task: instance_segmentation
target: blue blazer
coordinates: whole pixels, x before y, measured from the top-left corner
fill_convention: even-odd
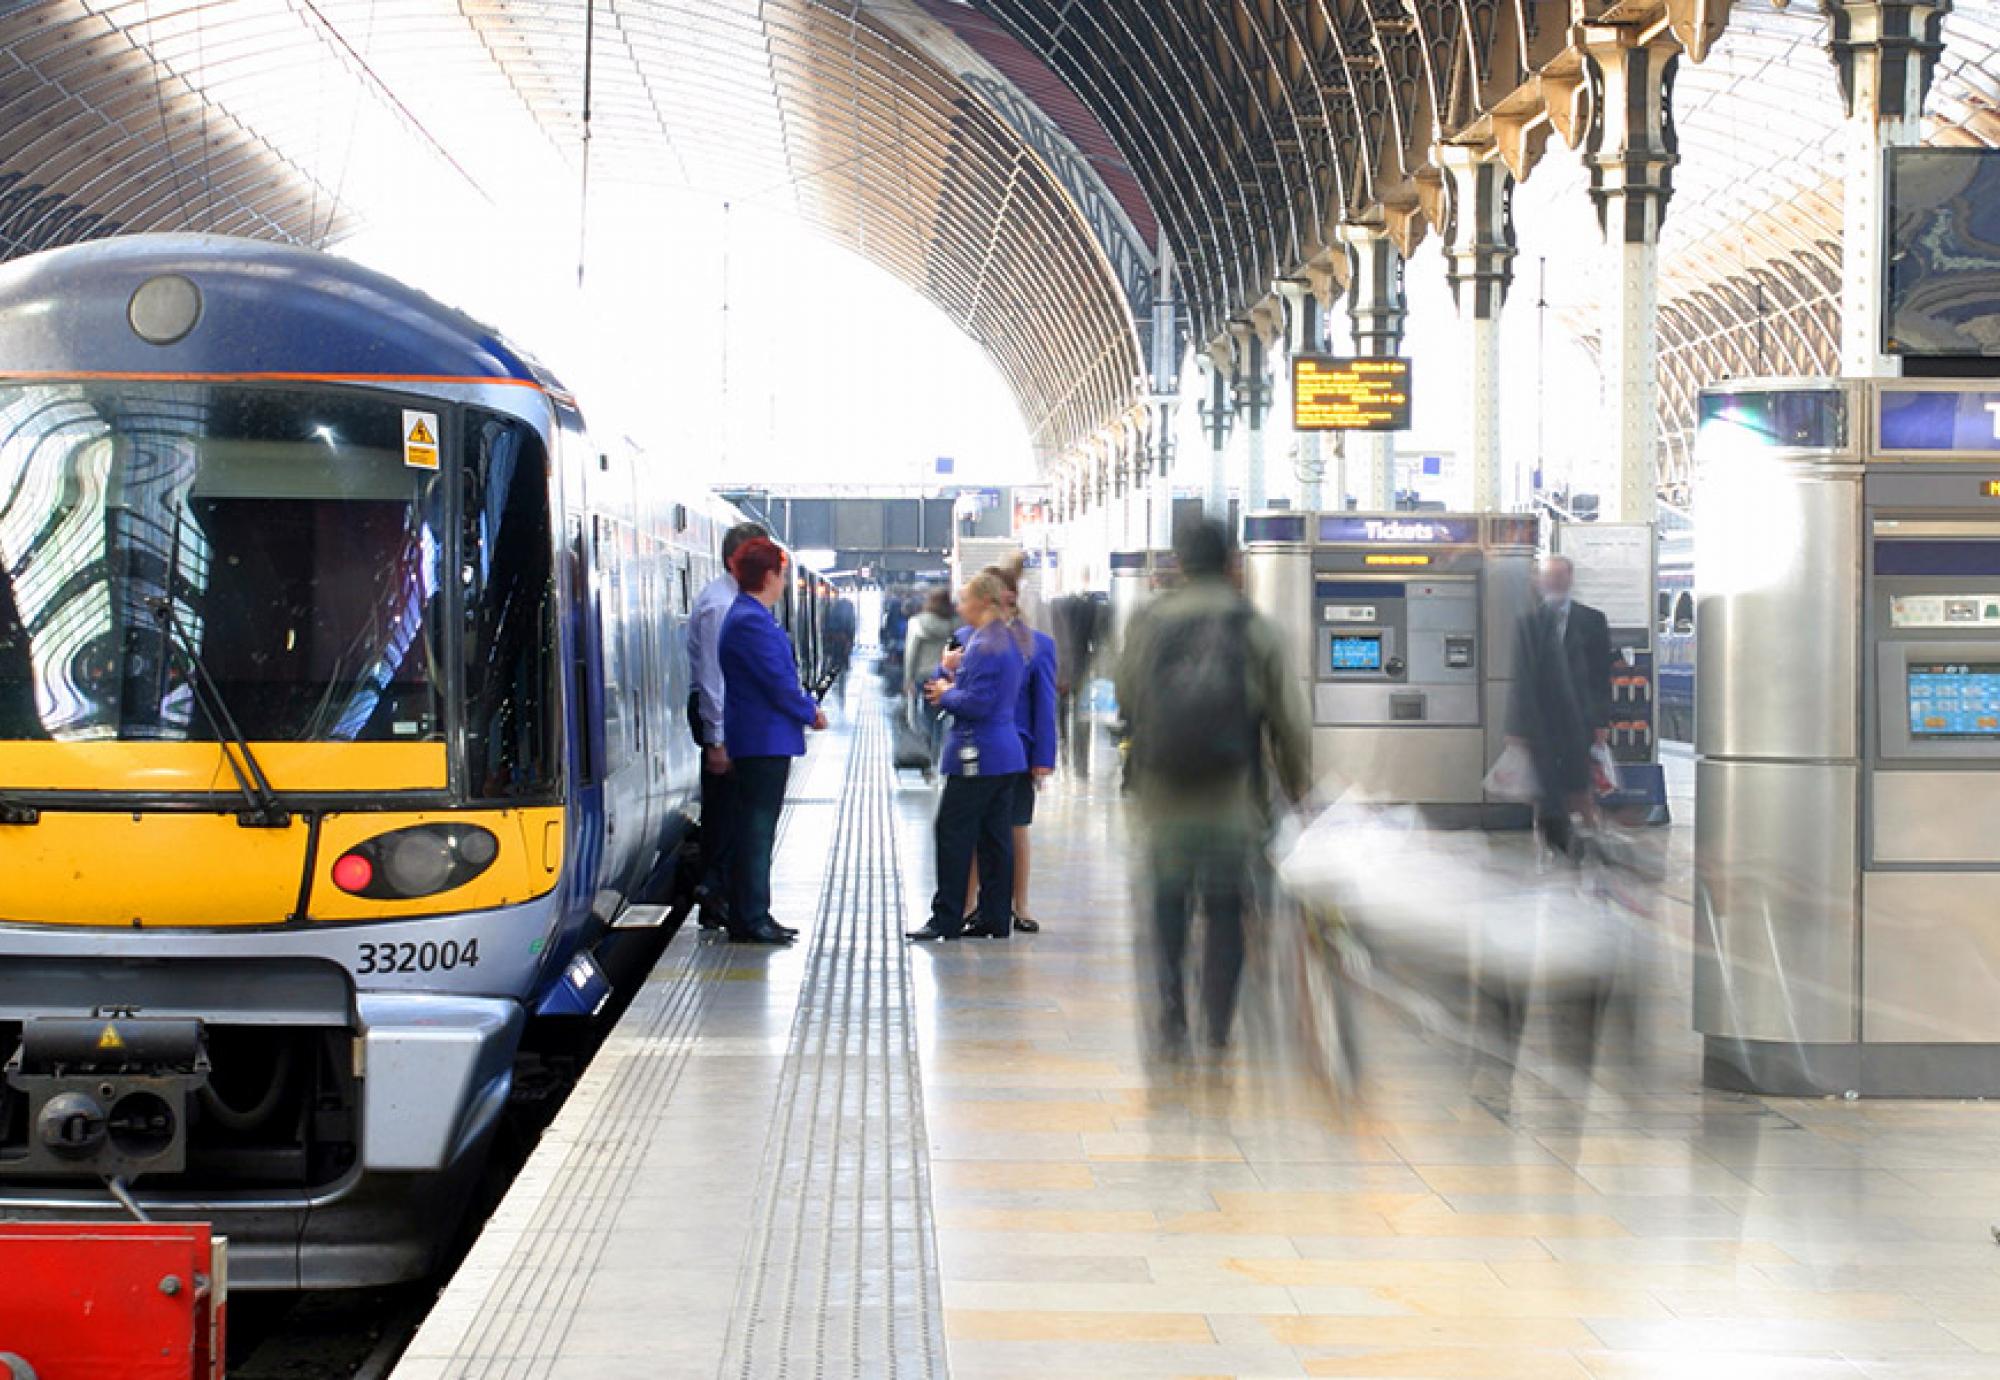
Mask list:
[[[724,743],[731,758],[802,756],[805,751],[804,729],[816,719],[819,706],[802,690],[792,646],[769,609],[751,596],[740,594],[723,620],[718,656],[724,679]]]
[[[944,757],[946,775],[963,775],[961,750],[968,743],[978,746],[980,776],[1013,775],[1027,770],[1027,759],[1016,716],[1027,666],[1006,625],[996,621],[965,640],[965,656],[950,689],[943,694],[938,705],[954,717]]]
[[[1058,749],[1056,715],[1058,654],[1055,640],[1048,634],[1037,630],[1032,632],[1034,650],[1024,675],[1016,713],[1017,727],[1023,739],[1030,767],[1054,770]]]

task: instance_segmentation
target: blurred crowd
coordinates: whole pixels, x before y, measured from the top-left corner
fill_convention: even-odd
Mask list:
[[[1087,776],[1098,738],[1127,798],[1149,1050],[1161,1069],[1227,1070],[1245,1037],[1272,1045],[1259,1053],[1306,1064],[1348,1098],[1366,1086],[1369,1032],[1393,1024],[1448,1048],[1476,1093],[1505,1102],[1522,1076],[1571,1096],[1588,1093],[1605,1067],[1636,1056],[1638,969],[1647,958],[1663,835],[1630,827],[1601,805],[1618,783],[1607,745],[1613,658],[1605,615],[1574,598],[1572,567],[1554,556],[1537,570],[1537,598],[1516,629],[1505,751],[1487,782],[1489,795],[1519,801],[1533,834],[1440,830],[1412,809],[1361,797],[1323,760],[1316,776],[1307,683],[1282,630],[1243,594],[1236,552],[1220,524],[1194,521],[1179,531],[1172,570],[1115,633],[1102,597],[1070,596],[1027,607],[1021,558],[969,573],[959,585],[889,595],[879,632],[896,765],[936,785],[933,900],[908,937],[925,944],[1039,932],[1032,899],[1032,833],[1039,797],[1060,768]],[[766,541],[713,601],[726,669],[753,687],[786,754],[824,717],[782,688],[790,673],[758,612],[765,567],[779,557]],[[732,934],[782,944],[791,934],[768,915],[768,839],[784,777],[730,741],[709,789],[735,792],[737,863]],[[836,633],[844,662],[856,632],[844,622]],[[1116,721],[1097,721],[1108,688]]]

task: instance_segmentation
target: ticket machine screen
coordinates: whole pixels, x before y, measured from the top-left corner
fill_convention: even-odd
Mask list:
[[[1330,670],[1334,672],[1380,672],[1383,668],[1383,640],[1381,634],[1336,634],[1331,635]]]
[[[1938,663],[1910,664],[1907,673],[1909,730],[1912,740],[2000,739],[2000,663],[1980,663]]]

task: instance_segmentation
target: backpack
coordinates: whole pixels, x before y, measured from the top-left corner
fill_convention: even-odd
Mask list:
[[[1144,773],[1170,785],[1196,787],[1249,771],[1257,764],[1261,743],[1261,718],[1252,711],[1248,672],[1251,608],[1245,603],[1227,612],[1163,617],[1155,623],[1145,697],[1145,720],[1134,735],[1133,754]]]

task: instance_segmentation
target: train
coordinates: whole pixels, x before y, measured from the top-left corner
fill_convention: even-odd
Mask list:
[[[698,758],[687,724],[686,622],[735,514],[629,444],[594,445],[576,398],[531,356],[468,316],[352,261],[296,247],[208,235],[105,239],[0,264],[0,1127],[0,1218],[207,1220],[229,1238],[232,1285],[273,1290],[357,1288],[426,1276],[464,1214],[534,1032],[601,1018],[611,994],[604,946],[685,906],[698,845]],[[807,680],[822,677],[830,583],[800,568],[781,610]]]

